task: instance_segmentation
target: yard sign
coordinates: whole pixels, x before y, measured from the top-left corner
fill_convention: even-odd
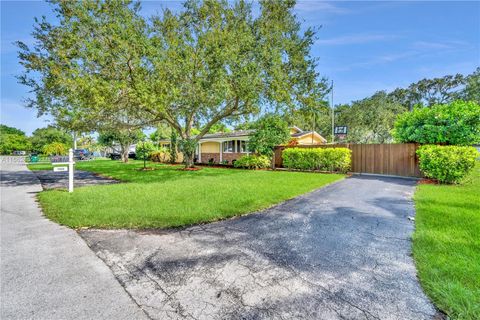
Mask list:
[[[68,191],[73,193],[73,189],[74,169],[73,167],[75,163],[73,160],[73,150],[69,148],[68,162],[65,162],[66,158],[64,157],[52,157],[51,161],[53,166],[58,165],[68,165],[68,170],[66,166],[60,167],[54,167],[53,170],[55,172],[63,172],[68,171],[69,176]]]

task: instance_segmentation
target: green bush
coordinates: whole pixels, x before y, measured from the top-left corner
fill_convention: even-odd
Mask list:
[[[165,163],[168,161],[169,161],[169,149],[168,149],[165,147],[160,147],[159,149],[154,151],[150,152],[149,157],[150,161],[156,162]]]
[[[58,142],[53,142],[49,144],[48,144],[43,147],[43,153],[48,156],[65,155],[69,154],[68,153],[68,148],[64,143]]]
[[[286,148],[282,154],[284,167],[292,169],[309,170],[316,170],[332,172],[346,172],[350,169],[351,163],[351,150],[347,148]]]
[[[480,106],[474,102],[456,101],[452,103],[443,105],[435,105],[429,108],[418,108],[411,112],[407,112],[399,116],[394,126],[393,135],[397,142],[415,142],[423,144],[469,145],[480,142]]]
[[[271,163],[270,159],[266,156],[260,155],[245,155],[235,161],[234,164],[235,167],[253,169],[258,169],[269,168],[271,164]]]
[[[426,177],[435,179],[443,183],[458,183],[474,168],[478,152],[474,147],[452,146],[427,145],[421,147],[417,150],[417,154],[419,157],[419,167]]]

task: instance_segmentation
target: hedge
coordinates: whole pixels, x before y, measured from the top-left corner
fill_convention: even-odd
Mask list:
[[[271,163],[270,159],[266,156],[260,155],[246,155],[241,157],[234,162],[234,167],[252,169],[258,169],[269,168],[271,164]]]
[[[417,150],[417,154],[419,158],[419,167],[426,177],[435,179],[442,183],[458,183],[474,168],[478,152],[474,147],[457,146],[424,145]]]
[[[405,143],[412,142],[423,144],[462,145],[471,145],[476,143],[480,143],[480,105],[472,101],[456,101],[449,104],[439,105],[435,105],[428,108],[417,108],[411,112],[406,112],[400,115],[394,125],[393,135],[396,141]]]
[[[291,169],[310,170],[316,170],[332,172],[347,172],[351,166],[351,150],[347,148],[286,148],[282,154],[284,167]]]

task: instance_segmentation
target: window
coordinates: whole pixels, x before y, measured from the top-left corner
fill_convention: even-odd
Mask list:
[[[233,153],[234,151],[234,141],[226,141],[224,142],[223,143],[223,152],[229,153]]]
[[[166,144],[162,144],[162,146],[168,149],[170,149],[170,144],[168,143],[164,143]]]
[[[247,147],[246,141],[238,141],[237,150],[237,152],[246,153],[248,152]]]

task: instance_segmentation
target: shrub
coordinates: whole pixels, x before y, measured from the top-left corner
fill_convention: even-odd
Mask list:
[[[269,168],[271,164],[269,157],[262,155],[246,155],[244,156],[243,156],[238,159],[233,163],[235,167],[253,169],[258,169]]]
[[[53,142],[49,144],[48,144],[43,147],[43,152],[44,154],[49,156],[62,155],[67,155],[68,153],[68,148],[64,143],[58,142]]]
[[[277,115],[266,115],[255,124],[255,132],[250,137],[248,144],[248,149],[252,152],[271,157],[273,154],[273,150],[275,146],[283,144],[289,141],[290,137],[290,134],[287,122],[281,117]]]
[[[418,108],[411,112],[407,112],[400,115],[395,123],[393,134],[396,141],[405,143],[410,142],[415,142],[424,144],[468,145],[480,142],[480,106],[474,102],[456,101],[450,104],[440,105],[435,105],[429,108]]]
[[[474,147],[450,146],[427,145],[421,147],[417,150],[417,154],[419,157],[419,165],[421,170],[425,175],[427,177],[435,179],[443,183],[458,183],[474,168],[478,152]]]
[[[305,170],[316,170],[332,172],[346,172],[350,169],[351,163],[351,150],[347,148],[288,148],[284,150],[282,155],[283,159],[283,165],[287,168]]]
[[[150,156],[151,152],[155,150],[155,146],[152,142],[148,141],[141,141],[136,144],[136,158],[139,159],[143,160],[144,164],[144,170],[146,167],[146,161]]]
[[[165,147],[160,147],[159,149],[150,153],[149,156],[150,161],[156,162],[165,163],[169,161],[169,149]]]

